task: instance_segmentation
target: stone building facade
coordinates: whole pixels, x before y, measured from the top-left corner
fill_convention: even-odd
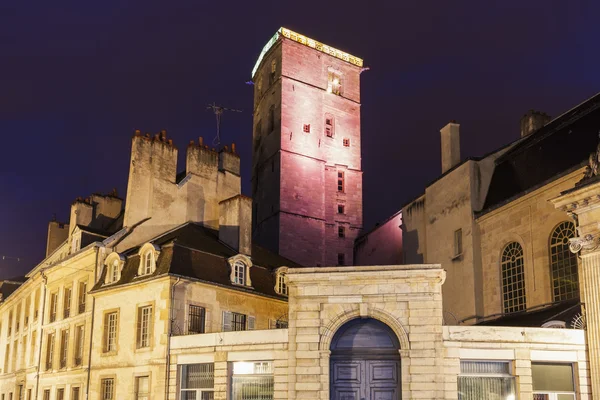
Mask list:
[[[254,90],[253,180],[254,218],[254,236],[256,241],[269,249],[305,266],[353,265],[353,243],[362,228],[362,192],[360,106],[360,77],[362,60],[282,27],[264,48],[253,72]]]

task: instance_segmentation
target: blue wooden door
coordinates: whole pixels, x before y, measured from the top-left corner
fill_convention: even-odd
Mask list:
[[[332,389],[331,400],[396,400],[400,399],[399,387],[400,364],[398,360],[371,360],[367,359],[359,360],[333,360],[331,371]]]

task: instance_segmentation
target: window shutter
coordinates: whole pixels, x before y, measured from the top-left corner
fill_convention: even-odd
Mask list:
[[[253,316],[248,316],[247,323],[248,327],[246,328],[249,330],[254,330],[255,328],[255,317]]]
[[[227,332],[232,330],[232,313],[227,311],[223,311],[223,319],[222,330],[223,332]]]

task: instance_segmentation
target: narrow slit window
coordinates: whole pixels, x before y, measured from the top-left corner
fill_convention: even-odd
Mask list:
[[[341,226],[339,226],[338,229],[338,237],[340,238],[344,238],[345,236],[345,227]]]
[[[350,139],[348,138],[344,138],[343,141],[343,146],[346,147],[350,147]]]
[[[337,191],[340,192],[344,192],[345,186],[344,172],[342,171],[338,171],[337,176]]]
[[[304,124],[303,127],[303,132],[306,133],[310,133],[310,124]]]

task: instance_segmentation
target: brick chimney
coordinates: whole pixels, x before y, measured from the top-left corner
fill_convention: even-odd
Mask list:
[[[455,121],[451,121],[440,130],[441,136],[441,152],[442,174],[449,170],[460,163],[460,138],[459,129],[460,125]]]
[[[550,122],[551,118],[549,115],[541,111],[529,110],[521,119],[520,123],[521,129],[521,137],[527,136],[533,133],[541,128],[549,122]]]
[[[248,197],[242,195],[238,195],[219,202],[219,240],[233,248],[242,254],[251,256],[252,240],[252,200]]]

